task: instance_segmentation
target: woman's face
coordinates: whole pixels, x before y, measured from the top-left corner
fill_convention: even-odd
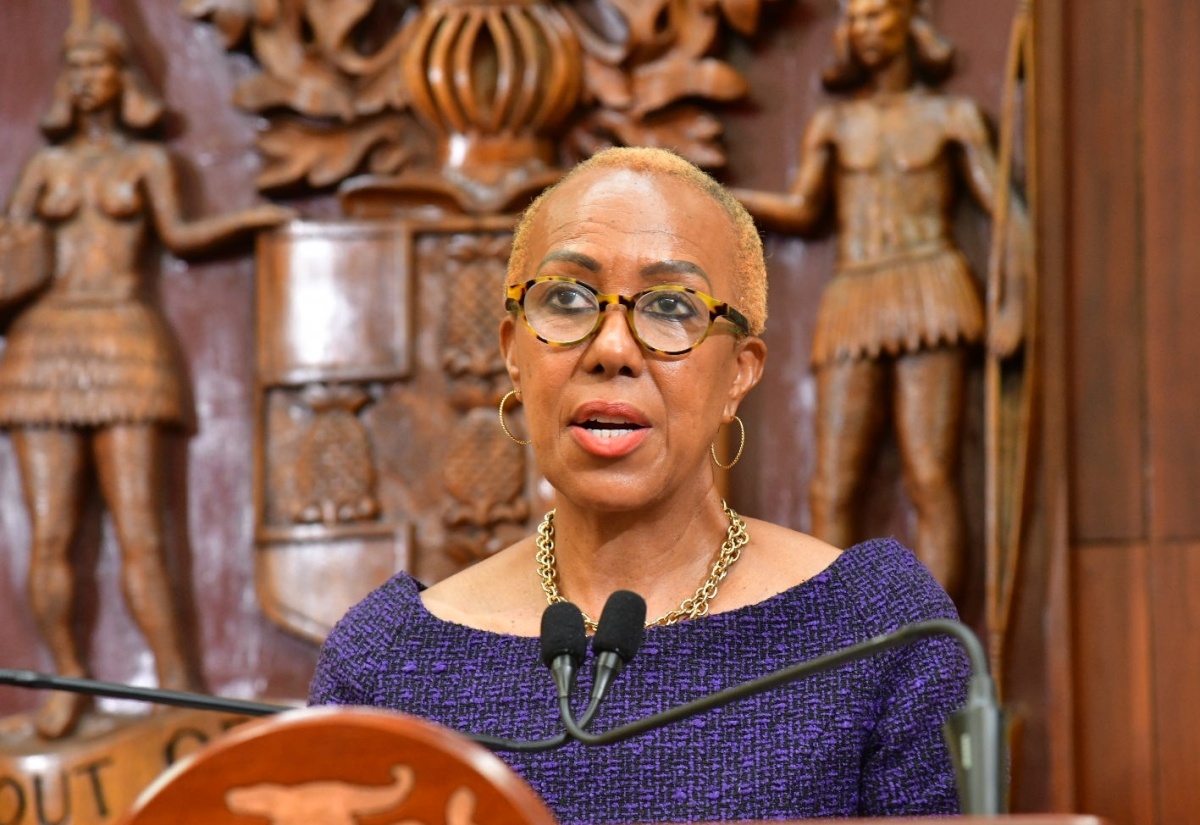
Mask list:
[[[912,0],[848,0],[846,14],[852,47],[860,62],[868,69],[879,69],[906,51]]]
[[[65,56],[72,99],[76,108],[85,113],[99,111],[113,104],[119,96],[121,89],[120,70],[104,49],[98,46],[84,46],[73,47]]]
[[[564,498],[600,510],[628,510],[679,494],[699,500],[713,482],[707,451],[721,424],[730,420],[744,394],[759,380],[766,348],[758,338],[737,338],[732,325],[719,319],[706,340],[684,356],[662,356],[643,350],[629,329],[623,308],[607,311],[594,337],[569,347],[554,346],[538,340],[519,318],[507,317],[501,325],[501,346],[514,385],[522,391],[526,420],[541,471]],[[721,207],[692,185],[660,174],[593,169],[556,190],[544,204],[529,233],[526,280],[545,275],[569,276],[592,285],[602,292],[630,296],[653,285],[674,284],[692,287],[736,306],[734,277],[737,245],[733,224]]]

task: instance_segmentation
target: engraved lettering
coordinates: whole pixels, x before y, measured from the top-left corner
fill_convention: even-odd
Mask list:
[[[71,803],[68,785],[68,778],[65,772],[60,772],[57,784],[60,803],[57,807],[59,816],[56,820],[48,818],[44,783],[45,777],[41,775],[34,775],[33,780],[35,807],[38,825],[64,825],[71,820]]]
[[[170,767],[181,758],[188,755],[209,742],[209,736],[205,732],[196,728],[188,728],[184,727],[175,732],[165,746],[164,754],[165,764]]]
[[[103,783],[100,776],[100,770],[112,764],[113,760],[108,757],[83,765],[76,769],[78,773],[87,775],[92,790],[98,816],[107,817],[110,812],[105,795]]]
[[[3,775],[0,779],[0,816],[7,817],[0,820],[0,825],[18,825],[24,818],[27,802],[24,788],[16,779]],[[13,804],[7,803],[10,798]]]

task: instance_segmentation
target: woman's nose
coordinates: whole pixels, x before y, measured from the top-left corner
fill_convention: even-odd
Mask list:
[[[599,369],[612,374],[635,374],[640,371],[644,361],[644,353],[629,324],[627,310],[620,306],[608,306],[601,317],[600,324],[593,339],[589,344],[586,355],[589,371]]]
[[[620,336],[622,340],[626,339],[636,348],[639,344],[630,323],[630,310],[622,305],[615,303],[607,306],[603,310],[599,329],[597,330],[597,336],[607,334]]]

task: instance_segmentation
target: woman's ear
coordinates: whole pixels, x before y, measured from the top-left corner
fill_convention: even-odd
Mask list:
[[[520,389],[520,371],[516,361],[515,344],[516,328],[512,314],[506,314],[502,320],[499,329],[499,337],[500,351],[507,371],[514,388]]]
[[[738,342],[735,357],[736,361],[734,377],[730,387],[729,395],[724,411],[726,424],[732,420],[741,402],[751,389],[758,384],[762,377],[766,359],[767,349],[765,342],[757,336],[750,336]]]

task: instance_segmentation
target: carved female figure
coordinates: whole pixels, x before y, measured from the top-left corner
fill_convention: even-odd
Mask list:
[[[952,238],[950,214],[959,180],[990,215],[997,198],[996,164],[981,112],[971,100],[934,91],[929,85],[948,74],[953,50],[919,13],[915,0],[846,0],[836,39],[837,60],[822,79],[829,89],[851,91],[850,97],[821,106],[807,128],[794,181],[787,195],[740,190],[735,193],[759,220],[785,231],[810,232],[833,200],[837,229],[837,273],[822,296],[811,353],[817,380],[816,464],[810,492],[814,534],[838,547],[853,543],[853,509],[890,401],[907,487],[918,515],[916,552],[950,593],[955,594],[962,578],[964,533],[957,475],[967,347],[984,339],[984,319],[978,288]],[[1021,343],[1023,316],[1018,263],[995,325],[988,331],[988,345],[1001,355],[1011,354]],[[1021,247],[1008,261],[1027,262],[1027,226],[1016,220],[1010,243]]]
[[[167,152],[158,144],[134,138],[134,132],[157,124],[163,109],[128,64],[124,34],[110,21],[77,22],[65,35],[64,68],[43,128],[53,142],[25,166],[7,211],[14,221],[41,221],[53,239],[53,275],[48,286],[12,324],[0,365],[0,426],[10,429],[31,520],[29,595],[38,625],[60,674],[79,676],[87,671],[71,628],[75,577],[68,551],[79,519],[87,466],[93,464],[122,551],[124,596],[154,655],[161,687],[185,690],[192,683],[172,605],[165,568],[158,471],[161,430],[184,420],[183,379],[164,318],[148,301],[140,260],[152,230],[168,249],[181,254],[200,250],[247,230],[281,223],[291,212],[270,205],[190,223],[182,219],[176,181]],[[35,714],[36,729],[46,738],[69,734],[83,709],[79,695],[53,694]]]

